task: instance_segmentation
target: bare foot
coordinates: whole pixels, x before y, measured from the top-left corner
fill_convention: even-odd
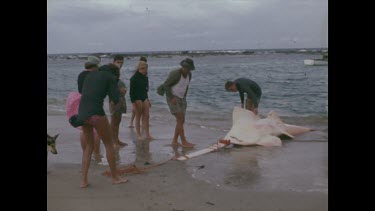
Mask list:
[[[148,140],[152,140],[155,139],[155,138],[151,136],[148,136],[144,139]]]
[[[101,161],[102,156],[99,154],[94,154],[93,157],[94,161],[98,162],[102,162]]]
[[[133,125],[129,125],[128,128],[134,128],[134,126]]]
[[[179,145],[186,148],[192,148],[196,145],[191,143],[190,143],[186,141],[187,142],[184,142],[180,144]]]
[[[80,184],[80,188],[85,188],[89,186],[89,183],[87,182],[83,182]]]
[[[119,184],[128,182],[128,179],[124,178],[120,178],[116,180],[114,179],[112,179],[112,184]]]
[[[114,150],[119,150],[120,146],[116,143],[113,143],[113,146]]]
[[[128,144],[119,140],[117,141],[117,145],[121,146],[119,147],[124,147],[128,145]]]
[[[138,136],[137,139],[139,140],[143,140],[143,137],[142,136]]]
[[[178,142],[174,142],[174,140],[171,144],[172,148],[173,147],[179,146]]]

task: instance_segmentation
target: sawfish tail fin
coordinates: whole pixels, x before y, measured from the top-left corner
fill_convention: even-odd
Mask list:
[[[293,125],[288,124],[284,124],[285,126],[285,130],[289,133],[295,135],[297,135],[312,131],[315,131],[315,129],[313,129],[305,127]]]
[[[294,138],[294,134],[290,133],[285,126],[285,125],[282,121],[278,114],[274,111],[272,110],[268,113],[267,118],[275,121],[278,125],[281,131],[281,133],[291,138]]]
[[[282,132],[281,130],[282,134],[286,135],[291,138],[294,138],[294,135],[290,134],[287,130],[282,130]]]

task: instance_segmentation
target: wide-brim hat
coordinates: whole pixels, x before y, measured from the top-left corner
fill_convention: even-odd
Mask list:
[[[191,70],[195,70],[194,61],[192,59],[188,58],[185,58],[187,59],[181,61],[180,64],[182,67],[185,67]]]
[[[87,60],[85,64],[90,64],[99,66],[100,64],[100,59],[98,57],[94,56],[88,56]]]

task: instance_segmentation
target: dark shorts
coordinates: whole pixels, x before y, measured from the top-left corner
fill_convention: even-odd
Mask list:
[[[121,106],[119,110],[115,111],[114,107],[115,106],[110,103],[109,104],[109,108],[111,115],[122,115],[122,114],[127,112],[127,107],[125,98],[121,97],[122,102],[120,102],[121,104]]]
[[[84,124],[93,126],[94,127],[97,125],[102,117],[103,116],[96,115],[94,115],[90,117],[84,122]]]
[[[251,110],[255,108],[258,108],[253,105],[253,101],[251,99],[247,98],[246,97],[246,101],[244,107],[249,110]],[[261,97],[257,98],[258,104],[259,107],[260,98]]]
[[[184,99],[183,99],[176,97],[177,101],[176,105],[175,105],[170,102],[171,98],[169,98],[167,97],[166,99],[171,113],[173,114],[180,113],[184,113],[186,112],[187,104],[185,97]]]

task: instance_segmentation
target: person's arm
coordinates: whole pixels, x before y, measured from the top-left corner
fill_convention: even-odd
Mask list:
[[[189,87],[192,76],[191,72],[189,72],[189,83],[186,89],[186,91],[184,95],[185,100],[189,89]]]
[[[147,81],[146,85],[145,90],[146,88],[146,98],[148,99],[149,98],[148,94],[149,86],[149,80],[147,76],[146,79],[146,83]]]
[[[120,92],[118,88],[118,82],[117,80],[114,76],[110,78],[109,90],[108,94],[110,101],[111,101],[116,105],[120,100]]]
[[[147,76],[147,84],[146,97],[148,102],[149,108],[151,108],[151,104],[148,94],[149,84],[149,80]]]
[[[244,92],[240,91],[238,91],[240,96],[241,102],[241,107],[244,108]]]
[[[179,71],[172,71],[169,75],[165,82],[161,85],[164,87],[167,97],[172,98],[175,96],[172,93],[172,86],[176,84],[178,82],[180,74]]]
[[[257,108],[258,106],[258,100],[255,94],[250,88],[246,88],[245,92],[247,93],[247,98],[248,96],[249,100],[250,98],[254,106],[254,108]]]
[[[130,90],[129,94],[130,96],[131,102],[134,102],[135,101],[136,93],[136,83],[134,75],[130,80]]]
[[[124,82],[121,80],[119,80],[118,85],[121,96],[124,97],[126,93],[127,89],[126,91],[126,86]]]
[[[127,92],[126,88],[122,87],[124,88],[121,88],[119,89],[121,96],[125,96],[126,92]]]
[[[83,81],[82,74],[83,73],[79,74],[78,79],[77,77],[78,91],[80,93],[82,93]]]

